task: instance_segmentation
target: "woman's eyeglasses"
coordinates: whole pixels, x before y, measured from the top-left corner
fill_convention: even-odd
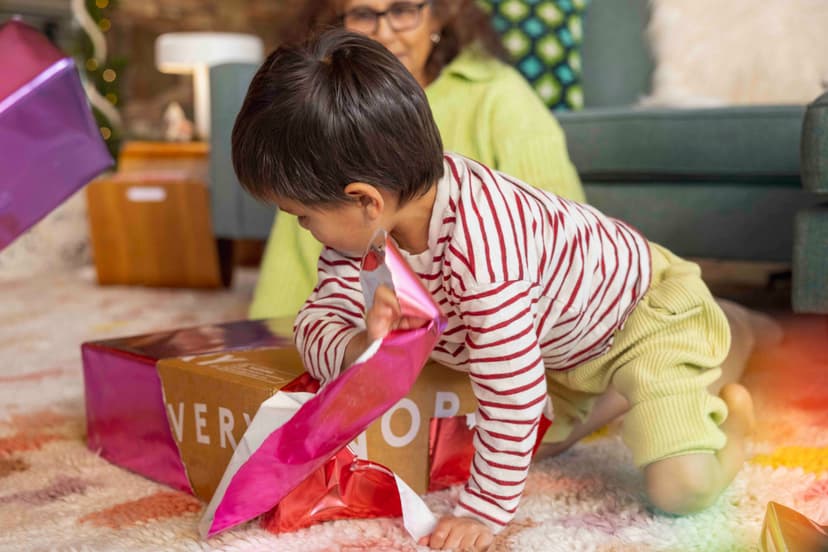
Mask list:
[[[367,7],[358,7],[344,13],[341,17],[342,23],[347,29],[369,35],[377,33],[380,18],[385,17],[392,30],[396,32],[408,31],[417,27],[421,21],[421,14],[424,7],[429,4],[428,0],[420,2],[396,2],[392,4],[384,11],[376,11]]]

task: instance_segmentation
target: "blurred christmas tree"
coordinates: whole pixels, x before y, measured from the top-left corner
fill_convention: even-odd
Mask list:
[[[106,34],[111,31],[112,23],[110,16],[117,4],[117,0],[71,0],[72,12],[82,31],[79,35],[75,52],[84,82],[84,86],[102,135],[112,156],[116,159],[123,136],[123,123],[119,111],[122,106],[122,97],[120,92],[121,78],[127,60],[122,57],[108,57]]]

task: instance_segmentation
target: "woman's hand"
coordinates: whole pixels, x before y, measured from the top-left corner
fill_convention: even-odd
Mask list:
[[[472,518],[464,517],[447,516],[440,519],[436,527],[430,536],[422,538],[418,544],[425,545],[437,550],[452,549],[457,551],[482,552],[488,549],[493,541],[492,531],[484,524]]]

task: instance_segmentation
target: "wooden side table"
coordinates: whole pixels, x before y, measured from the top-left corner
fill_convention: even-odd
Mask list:
[[[206,184],[208,161],[208,145],[201,143],[165,143],[133,142],[125,145],[119,157],[119,170],[115,175],[93,181],[87,188],[87,198],[91,238],[99,284],[125,284],[178,287],[217,287],[229,285],[232,275],[233,259],[231,242],[215,239],[211,223],[209,190]]]

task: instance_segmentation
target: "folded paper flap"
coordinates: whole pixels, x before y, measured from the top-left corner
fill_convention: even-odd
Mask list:
[[[215,385],[222,385],[226,383],[257,388],[270,387],[274,393],[300,376],[305,372],[299,372],[301,360],[295,349],[274,347],[258,347],[254,349],[237,351],[229,350],[218,353],[202,354],[192,356],[161,359],[158,363],[158,372],[163,377],[169,371],[174,371],[178,374],[186,374],[188,378],[196,376]]]
[[[380,229],[375,234],[365,253],[362,258],[360,266],[360,283],[364,299],[366,313],[372,308],[375,293],[380,286],[386,286],[395,292],[395,287],[393,277],[385,261],[387,248],[390,243],[384,230]]]
[[[32,80],[51,65],[66,56],[44,36],[32,27],[18,20],[10,20],[0,26],[0,100],[5,98],[24,85]]]
[[[223,499],[229,492],[228,488],[233,482],[235,476],[242,467],[257,451],[265,440],[292,417],[301,405],[312,398],[313,394],[302,392],[278,392],[262,402],[247,430],[241,438],[211,499],[199,524],[199,529],[202,536],[206,537],[212,534],[212,529],[217,509],[222,505]]]
[[[160,359],[243,349],[278,347],[293,348],[293,341],[290,331],[285,321],[281,319],[269,320],[245,320],[197,326],[172,330],[85,343],[84,346],[104,347],[118,350],[153,359]]]

